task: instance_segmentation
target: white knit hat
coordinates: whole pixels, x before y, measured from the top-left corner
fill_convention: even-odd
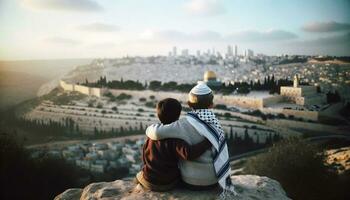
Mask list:
[[[198,101],[198,96],[211,94],[212,92],[212,90],[202,81],[198,81],[197,85],[191,89],[190,93],[188,94],[189,102],[193,103],[197,103]]]
[[[206,83],[202,81],[198,81],[197,85],[191,89],[190,93],[194,94],[195,95],[205,95],[211,93],[212,91],[206,84]]]

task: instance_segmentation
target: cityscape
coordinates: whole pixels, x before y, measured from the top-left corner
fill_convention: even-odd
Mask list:
[[[282,0],[179,0],[175,1],[145,0],[112,1],[102,0],[0,0],[0,150],[0,183],[2,187],[0,199],[73,200],[139,199],[190,200],[213,199],[261,200],[277,199],[282,200],[341,200],[350,199],[350,39],[350,0],[312,0],[304,1]]]

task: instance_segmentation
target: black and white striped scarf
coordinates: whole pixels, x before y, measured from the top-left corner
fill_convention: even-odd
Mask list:
[[[218,179],[219,185],[223,188],[223,192],[221,197],[225,198],[228,194],[231,195],[236,195],[236,193],[230,177],[231,171],[230,167],[228,150],[224,132],[220,123],[213,112],[208,109],[199,109],[191,111],[187,114],[187,118],[190,123],[195,127],[198,132],[209,140],[212,144],[215,150],[214,159],[214,166],[216,174]]]

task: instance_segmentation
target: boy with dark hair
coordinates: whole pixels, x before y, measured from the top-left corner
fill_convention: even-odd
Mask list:
[[[155,191],[164,191],[169,190],[176,186],[181,179],[180,171],[178,167],[178,163],[179,159],[186,160],[191,160],[198,157],[212,146],[207,139],[205,139],[198,143],[191,146],[183,140],[174,138],[171,138],[155,141],[148,138],[147,139],[143,147],[143,153],[142,157],[144,165],[141,172],[139,172],[136,176],[137,181],[145,188]],[[176,99],[168,98],[160,101],[157,105],[157,116],[163,125],[171,123],[179,119],[182,107]]]

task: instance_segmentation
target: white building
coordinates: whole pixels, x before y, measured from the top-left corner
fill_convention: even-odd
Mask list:
[[[189,50],[187,49],[183,49],[181,53],[182,56],[187,57],[189,56]]]
[[[172,56],[176,57],[177,55],[177,47],[175,45],[173,48]]]
[[[197,53],[197,57],[200,57],[201,55],[200,49],[199,51],[198,49],[196,55]]]
[[[245,52],[245,57],[247,58],[255,56],[254,55],[254,54],[253,50],[249,49],[246,49]]]
[[[228,57],[232,57],[233,55],[233,47],[230,45],[229,44],[227,48],[227,52],[226,56]]]
[[[295,75],[294,78],[293,87],[281,87],[280,90],[280,94],[288,101],[292,102],[296,104],[305,106],[312,105],[316,105],[325,104],[326,102],[326,95],[322,93],[318,93],[317,91],[317,87],[315,86],[300,86],[299,83],[299,79],[298,75]]]
[[[235,57],[239,56],[238,55],[238,48],[236,44],[235,46]]]

